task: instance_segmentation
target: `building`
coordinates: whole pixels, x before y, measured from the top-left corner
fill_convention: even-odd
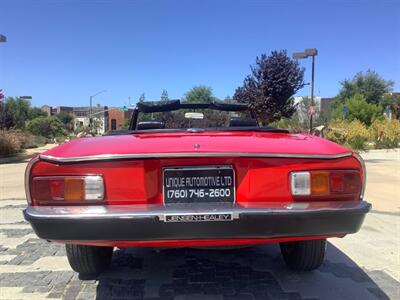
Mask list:
[[[73,107],[65,106],[58,106],[55,108],[55,112],[53,113],[58,114],[62,112],[71,113],[73,112]]]
[[[90,107],[84,107],[58,106],[54,108],[48,105],[43,105],[40,109],[44,112],[49,116],[58,114],[64,112],[72,114],[74,118],[74,130],[76,131],[83,127],[89,127],[90,123],[90,117],[89,119],[90,111]],[[98,104],[98,105],[92,107],[92,112],[94,127],[97,134],[103,134],[109,131],[108,106],[102,106]]]
[[[65,106],[58,106],[54,108],[48,105],[43,105],[41,108],[42,111],[44,112],[49,116],[56,114],[58,114],[62,112],[73,113],[73,107]]]
[[[51,116],[52,114],[52,107],[47,105],[43,105],[41,108],[41,111],[47,114],[47,116]]]
[[[123,124],[125,120],[126,119],[130,119],[132,114],[132,110],[125,111],[121,111],[118,107],[114,107],[109,109],[108,114],[108,120],[109,122],[108,127],[110,131],[119,130]]]
[[[333,106],[335,102],[336,98],[333,97],[329,98],[324,98],[317,96],[318,97],[314,97],[314,106],[316,107],[314,116],[317,118],[320,116],[326,115],[330,111],[334,108]],[[302,103],[303,97],[301,96],[295,96],[294,99],[294,103],[297,104],[297,111],[300,121],[304,121],[308,119],[308,108],[303,105],[299,105]],[[308,106],[308,101],[307,104]]]
[[[321,98],[320,109],[322,113],[325,112],[327,112],[333,109],[333,105],[336,99],[337,98],[332,97],[330,98]]]
[[[297,111],[298,117],[300,122],[304,122],[309,119],[308,118],[308,102],[303,103],[303,99],[308,97],[299,96],[295,96],[294,99],[294,104],[297,105]],[[314,106],[316,107],[314,116],[317,117],[320,115],[321,109],[321,97],[314,97]],[[309,98],[308,98],[310,103],[311,99]]]
[[[92,112],[93,126],[97,134],[103,134],[109,131],[109,119],[108,121],[109,116],[108,107],[106,106],[97,105],[92,107]],[[89,127],[90,123],[90,107],[72,107],[72,113],[74,116],[74,130],[76,131],[83,127]]]

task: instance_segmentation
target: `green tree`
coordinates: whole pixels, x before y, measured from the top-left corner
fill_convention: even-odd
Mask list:
[[[58,119],[64,124],[64,128],[69,131],[72,131],[73,127],[73,123],[74,117],[69,113],[64,111],[54,116]]]
[[[352,97],[339,105],[335,112],[333,114],[333,118],[338,119],[342,118],[349,121],[358,120],[363,123],[369,126],[375,119],[379,118],[382,114],[382,106],[371,103],[368,103],[363,95],[357,94]]]
[[[193,103],[209,103],[213,101],[214,99],[212,88],[203,85],[199,85],[194,87],[185,94],[184,99],[186,102]]]
[[[383,97],[381,103],[384,109],[387,107],[388,107],[391,109],[392,113],[392,119],[400,119],[400,94],[390,93],[383,95]]]
[[[128,130],[130,125],[130,118],[125,118],[123,122],[118,129],[121,130]]]
[[[167,90],[163,90],[161,94],[161,98],[160,96],[161,101],[168,101],[169,99],[169,98]]]
[[[304,69],[300,67],[298,62],[293,60],[288,56],[286,51],[274,51],[268,57],[265,53],[256,58],[256,64],[251,67],[251,74],[245,78],[242,86],[237,88],[233,98],[240,102],[245,102],[249,103],[258,120],[264,124],[268,124],[282,118],[289,118],[295,113],[296,109],[292,96],[301,88],[304,86]]]
[[[28,117],[29,121],[30,120],[34,119],[38,117],[44,117],[48,115],[39,108],[37,107],[32,107],[29,112]]]
[[[391,92],[394,84],[394,82],[389,80],[385,80],[379,75],[375,72],[369,69],[366,73],[360,72],[358,73],[350,80],[347,79],[341,82],[341,87],[340,91],[338,95],[338,100],[342,103],[348,99],[353,97],[358,94],[363,95],[368,103],[379,104],[383,98],[384,94]]]
[[[51,117],[39,117],[32,120],[27,123],[26,129],[31,133],[35,135],[40,135],[49,138],[54,138],[60,136],[64,136],[67,134],[64,128],[64,126],[62,122],[57,118],[53,116],[49,116]]]
[[[226,96],[223,101],[229,103],[234,102],[231,96]]]
[[[0,128],[7,129],[13,128],[20,129],[24,129],[27,121],[28,121],[37,117],[47,115],[38,108],[32,107],[29,101],[19,98],[9,97],[0,102]]]
[[[30,108],[30,103],[26,100],[19,98],[8,97],[2,104],[1,111],[1,120],[2,128],[7,128],[5,129],[14,128],[21,129],[25,128],[25,124],[28,119],[29,121],[29,115],[31,107]]]

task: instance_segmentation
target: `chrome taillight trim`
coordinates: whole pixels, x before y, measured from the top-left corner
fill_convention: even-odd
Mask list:
[[[335,159],[352,156],[353,152],[346,152],[338,154],[299,154],[277,153],[262,153],[240,152],[181,152],[179,153],[151,153],[129,154],[107,154],[87,156],[65,157],[58,157],[47,155],[41,155],[39,156],[41,160],[58,163],[67,163],[91,161],[119,160],[130,159],[174,158],[217,157],[237,157],[260,158],[293,158],[316,159]]]
[[[26,168],[24,178],[24,182],[26,198],[29,206],[32,202],[32,201],[30,193],[30,177],[31,171],[33,167],[39,160],[39,156],[36,156],[30,160]]]
[[[362,184],[362,188],[360,196],[360,199],[363,199],[364,197],[366,187],[366,183],[367,175],[365,162],[364,160],[358,153],[354,152],[353,152],[353,156],[358,160],[361,166],[362,170],[362,177],[363,175]]]

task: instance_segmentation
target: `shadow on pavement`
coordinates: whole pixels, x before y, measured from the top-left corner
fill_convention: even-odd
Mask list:
[[[273,244],[247,248],[228,250],[176,249],[158,251],[150,249],[123,249],[115,251],[112,265],[110,270],[98,276],[97,299],[278,299],[390,299],[374,280],[341,251],[329,243],[325,263],[315,272],[295,272],[288,269],[285,265],[281,257],[278,245]],[[384,272],[380,271],[370,271],[376,280],[396,289],[398,283]]]
[[[0,164],[17,164],[30,162],[28,161],[33,157],[19,156],[13,156],[11,157],[0,157]]]

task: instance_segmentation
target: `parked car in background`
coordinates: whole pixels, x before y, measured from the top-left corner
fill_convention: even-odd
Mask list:
[[[314,270],[323,262],[327,238],[341,237],[358,231],[370,206],[363,198],[366,176],[363,161],[356,153],[335,143],[307,134],[291,134],[284,130],[258,126],[246,104],[226,103],[187,103],[175,100],[159,102],[139,102],[133,112],[129,130],[108,136],[76,139],[52,149],[31,160],[26,171],[26,191],[28,202],[24,215],[40,238],[66,244],[67,255],[72,268],[79,273],[99,273],[110,264],[114,247],[219,247],[279,243],[284,260],[292,268],[300,270]]]

